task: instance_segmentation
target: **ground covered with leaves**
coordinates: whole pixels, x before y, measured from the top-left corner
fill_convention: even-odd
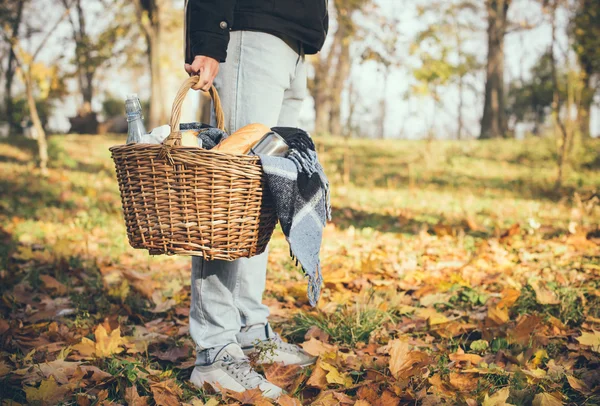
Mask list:
[[[396,405],[401,404],[522,405],[600,404],[600,210],[598,203],[600,143],[583,148],[560,189],[555,189],[555,146],[543,140],[472,142],[380,142],[319,139],[321,155],[333,185],[334,221],[326,227],[322,257],[325,285],[318,309],[308,307],[305,280],[289,258],[287,246],[279,229],[272,240],[266,297],[275,330],[320,358],[314,367],[303,369],[273,365],[261,368],[268,378],[289,392],[276,405]],[[113,167],[107,149],[121,139],[73,135],[50,137],[51,174],[45,179],[36,172],[34,145],[13,139],[0,145],[0,397],[2,404],[165,405],[272,404],[255,392],[220,394],[194,388],[188,381],[195,357],[188,327],[190,292],[189,258],[156,257],[128,248]]]

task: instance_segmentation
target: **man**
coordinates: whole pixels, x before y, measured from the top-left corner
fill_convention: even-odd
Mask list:
[[[306,69],[304,55],[317,53],[323,45],[328,29],[327,0],[186,0],[186,61],[185,69],[191,75],[200,75],[199,86],[206,92],[214,82],[222,102],[227,133],[231,133],[250,123],[262,123],[269,127],[280,126],[297,127],[299,111],[306,92]],[[278,362],[307,366],[316,360],[296,345],[286,344],[272,330],[267,321],[269,309],[261,302],[266,280],[267,252],[252,258],[233,261],[205,261],[198,256],[192,259],[192,299],[190,315],[190,333],[197,346],[197,362],[190,381],[201,388],[205,382],[236,391],[260,388],[265,396],[276,398],[283,392],[251,368],[245,355],[260,348],[271,348],[259,359],[265,362]]]

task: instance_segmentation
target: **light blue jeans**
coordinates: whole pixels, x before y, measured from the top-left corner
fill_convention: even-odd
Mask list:
[[[221,99],[225,117],[226,131],[231,133],[248,124],[261,123],[269,127],[280,126],[297,127],[300,108],[307,91],[306,84],[306,69],[304,56],[297,53],[280,38],[266,33],[246,31],[233,31],[230,38],[227,61],[221,65],[215,84]],[[236,335],[243,328],[267,323],[269,308],[261,302],[266,282],[267,252],[251,258],[232,261],[206,261],[199,257],[192,257],[190,333],[199,349],[213,348],[236,342]]]

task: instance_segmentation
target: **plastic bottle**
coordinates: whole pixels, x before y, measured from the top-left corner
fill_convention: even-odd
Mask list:
[[[143,121],[142,111],[140,101],[136,93],[128,95],[125,103],[128,125],[128,134],[126,142],[127,144],[134,143],[138,143],[142,141],[142,137],[146,134],[146,130]]]

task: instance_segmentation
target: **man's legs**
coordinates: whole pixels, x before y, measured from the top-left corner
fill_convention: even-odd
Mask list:
[[[267,325],[268,307],[262,304],[262,296],[265,288],[267,257],[267,252],[252,258],[233,261],[205,261],[199,257],[192,258],[192,301],[190,315],[190,333],[199,350],[197,365],[209,364],[219,358],[223,347],[237,342],[236,335],[244,326]],[[221,65],[215,84],[219,93],[224,111],[226,130],[231,133],[248,124],[261,123],[271,127],[279,124],[283,105],[287,107],[287,117],[293,117],[289,103],[291,89],[295,88],[294,81],[299,61],[298,54],[278,38],[264,33],[243,31],[231,33],[227,62]],[[208,372],[200,369],[197,375],[199,384]],[[304,72],[304,87],[306,79]]]

